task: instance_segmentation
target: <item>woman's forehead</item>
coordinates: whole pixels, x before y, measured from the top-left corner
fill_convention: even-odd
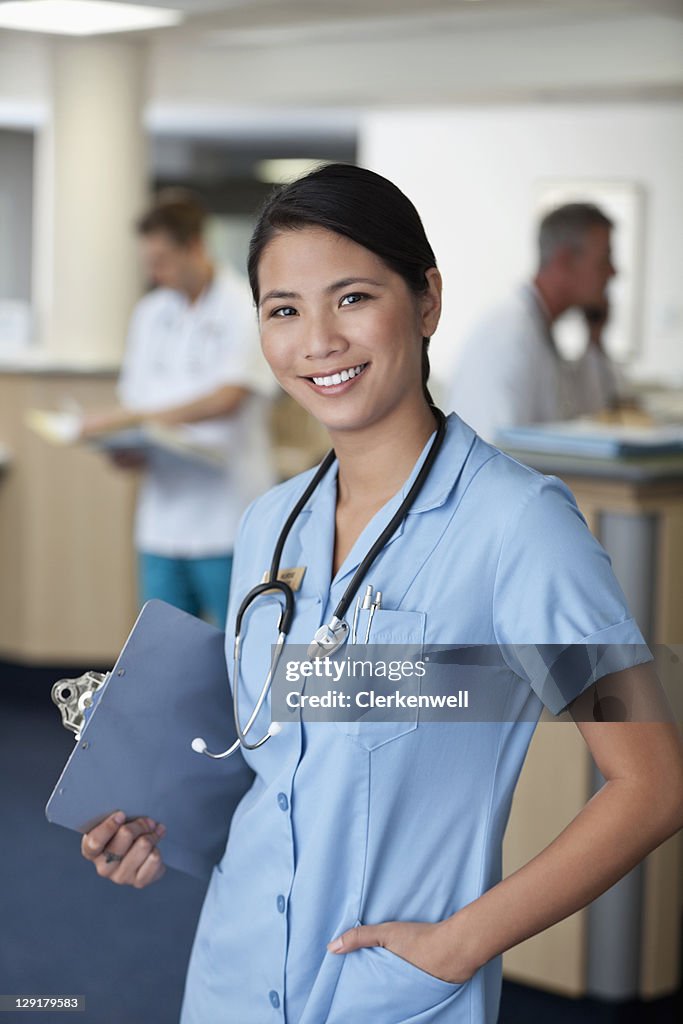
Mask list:
[[[386,274],[388,269],[381,259],[374,253],[343,235],[318,226],[305,226],[279,230],[267,244],[260,258],[258,270],[260,288],[262,292],[271,288],[306,284],[310,287],[323,282],[329,277],[346,277],[356,274]]]

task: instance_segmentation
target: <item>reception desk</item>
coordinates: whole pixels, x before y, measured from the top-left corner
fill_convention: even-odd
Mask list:
[[[587,909],[505,954],[505,973],[513,979],[575,995],[588,994],[615,1000],[656,997],[675,991],[680,981],[680,933],[683,902],[683,843],[680,835],[666,843],[617,886]],[[649,643],[678,647],[683,643],[683,456],[643,460],[600,460],[511,452],[515,457],[540,471],[560,477],[571,488],[591,530],[607,550],[630,607]],[[601,783],[579,732],[572,724],[541,723],[536,732],[515,798],[505,845],[505,873],[510,873],[537,853],[569,822]],[[680,702],[680,668],[672,681],[672,696]]]
[[[49,445],[25,427],[25,413],[32,408],[60,408],[63,402],[76,401],[86,410],[111,406],[115,400],[115,373],[111,371],[72,371],[51,369],[42,371],[0,370],[0,441],[11,453],[11,461],[0,480],[0,658],[35,664],[105,667],[113,662],[137,614],[131,533],[135,488],[135,477],[114,468],[106,459],[82,446],[62,447]]]
[[[47,665],[106,667],[114,662],[138,613],[132,535],[137,473],[115,468],[105,456],[80,445],[62,447],[49,444],[26,428],[26,412],[32,408],[58,409],[72,402],[89,411],[113,406],[117,371],[58,368],[0,368],[0,447],[12,454],[4,473],[0,465],[0,659]],[[276,444],[276,469],[282,478],[307,469],[325,450],[329,442],[317,424],[284,395],[275,406],[272,426]]]

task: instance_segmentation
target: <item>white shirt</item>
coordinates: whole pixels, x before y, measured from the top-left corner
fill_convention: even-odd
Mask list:
[[[160,288],[146,295],[134,308],[118,394],[125,407],[146,411],[159,410],[198,399],[227,384],[248,388],[252,392],[231,416],[184,425],[182,429],[192,443],[225,451],[224,467],[157,457],[151,459],[140,492],[136,516],[135,543],[139,551],[172,557],[203,557],[231,553],[242,513],[252,500],[274,484],[268,428],[269,400],[275,390],[275,382],[261,354],[255,313],[247,282],[230,269],[221,269],[203,294],[193,304],[180,292]]]
[[[569,361],[562,358],[556,348],[550,328],[550,320],[540,295],[532,285],[525,285],[487,314],[466,339],[454,376],[449,405],[485,439],[495,441],[498,431],[506,427],[570,419],[583,414],[594,413],[607,406],[615,390],[614,372],[608,359],[595,345],[589,345],[580,360]]]

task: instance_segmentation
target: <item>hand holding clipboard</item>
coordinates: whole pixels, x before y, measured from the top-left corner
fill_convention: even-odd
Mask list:
[[[144,607],[114,667],[101,686],[72,753],[46,806],[47,820],[85,834],[121,809],[126,814],[129,831],[142,830],[137,818],[164,824],[163,859],[167,865],[205,879],[222,855],[232,814],[254,777],[241,755],[216,763],[199,756],[190,748],[193,737],[205,734],[208,744],[220,747],[235,736],[224,651],[224,634],[214,627],[156,599]]]

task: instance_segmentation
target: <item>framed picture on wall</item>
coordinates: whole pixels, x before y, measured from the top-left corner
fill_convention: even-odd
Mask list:
[[[617,362],[627,362],[637,354],[640,346],[642,317],[644,222],[644,190],[639,184],[627,181],[583,179],[545,179],[538,182],[534,190],[534,213],[537,221],[557,206],[574,202],[587,202],[595,204],[613,221],[612,252],[617,275],[609,284],[610,317],[605,332],[605,348]],[[566,314],[557,321],[554,331],[560,350],[568,357],[577,357],[586,345],[586,327],[582,317],[576,310]]]

